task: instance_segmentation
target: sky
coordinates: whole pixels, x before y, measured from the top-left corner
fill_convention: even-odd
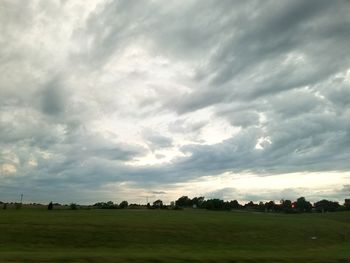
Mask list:
[[[160,199],[167,203],[183,195],[230,200],[249,201],[293,199],[304,196],[311,201],[325,199],[341,201],[350,196],[350,2],[345,0],[245,1],[184,0],[180,1],[137,0],[113,1],[61,0],[41,1],[1,0],[0,8],[0,201],[18,201],[22,193],[26,202],[92,203],[110,200],[143,203]]]

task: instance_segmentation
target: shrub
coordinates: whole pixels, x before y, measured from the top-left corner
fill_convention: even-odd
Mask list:
[[[73,203],[70,204],[70,209],[73,210],[77,210],[78,208],[77,204]]]

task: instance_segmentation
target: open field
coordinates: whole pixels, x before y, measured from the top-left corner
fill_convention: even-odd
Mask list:
[[[350,212],[344,212],[321,214],[292,214],[294,215],[265,213],[229,212],[217,212],[201,210],[168,211],[158,210],[55,210],[27,209],[15,210],[0,210],[0,262],[340,262],[350,262]]]

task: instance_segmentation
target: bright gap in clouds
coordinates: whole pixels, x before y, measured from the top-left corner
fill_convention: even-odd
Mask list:
[[[154,57],[141,47],[128,47],[122,55],[110,61],[99,73],[100,83],[96,83],[95,87],[90,86],[93,95],[91,99],[95,101],[97,105],[104,105],[100,108],[99,118],[91,123],[91,129],[105,136],[112,141],[140,145],[148,149],[148,153],[140,157],[136,157],[128,162],[129,165],[153,165],[171,161],[173,158],[187,156],[178,149],[187,144],[215,144],[223,141],[239,131],[240,127],[233,127],[224,118],[217,118],[212,108],[206,108],[184,115],[187,121],[202,124],[196,134],[181,131],[177,132],[168,131],[170,127],[177,130],[176,124],[179,120],[178,116],[172,112],[154,113],[154,107],[159,108],[164,106],[157,102],[158,95],[166,97],[177,96],[184,94],[190,94],[192,90],[185,85],[195,85],[189,79],[193,76],[192,67],[184,63],[174,63],[163,57],[158,56]],[[171,145],[155,149],[145,137],[145,131],[159,136],[171,138]],[[105,86],[112,91],[107,94],[101,94],[98,89]],[[115,113],[114,108],[120,109]],[[126,80],[125,75],[130,76]]]

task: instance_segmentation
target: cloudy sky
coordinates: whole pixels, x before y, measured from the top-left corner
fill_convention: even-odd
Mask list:
[[[303,196],[312,201],[324,198],[341,201],[350,194],[350,2],[345,0],[293,1],[216,1],[212,0],[154,1],[45,1],[1,0],[0,8],[0,201],[17,201],[22,192],[26,202],[46,202],[50,201],[88,203],[111,200],[117,202],[125,199],[142,203],[159,198],[168,202],[183,195],[213,197],[246,201],[292,199]]]

